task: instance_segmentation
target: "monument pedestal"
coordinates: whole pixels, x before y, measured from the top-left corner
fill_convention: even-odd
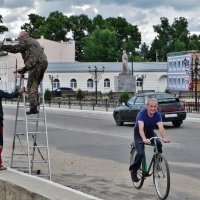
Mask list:
[[[131,75],[118,75],[120,76],[115,76],[114,79],[115,91],[118,92],[129,92],[136,93],[136,77]]]

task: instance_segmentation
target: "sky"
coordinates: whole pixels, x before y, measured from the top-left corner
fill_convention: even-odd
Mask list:
[[[188,27],[190,34],[200,34],[200,0],[0,0],[0,13],[3,18],[3,23],[9,30],[9,32],[6,32],[2,35],[0,35],[0,40],[6,37],[17,38],[18,33],[21,31],[21,27],[24,23],[28,22],[28,15],[32,13],[37,14],[44,17],[48,17],[50,13],[54,11],[58,11],[62,12],[65,16],[85,14],[92,19],[98,14],[102,15],[103,19],[110,17],[124,17],[127,21],[133,25],[137,25],[142,37],[142,43],[144,42],[149,46],[157,34],[153,30],[153,25],[157,25],[161,23],[159,18],[164,17],[168,18],[170,24],[172,24],[175,18],[183,17],[187,19],[188,23]]]

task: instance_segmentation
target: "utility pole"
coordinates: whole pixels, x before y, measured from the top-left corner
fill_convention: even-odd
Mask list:
[[[98,81],[102,73],[103,75],[104,72],[105,67],[103,66],[101,70],[99,70],[95,65],[93,69],[90,68],[90,66],[88,67],[89,69],[89,73],[92,74],[92,77],[95,83],[95,101],[97,105],[97,89]]]

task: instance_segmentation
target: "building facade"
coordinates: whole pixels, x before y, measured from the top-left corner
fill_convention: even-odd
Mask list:
[[[76,92],[79,88],[84,91],[95,91],[95,82],[94,77],[89,72],[89,66],[91,70],[92,69],[96,68],[101,71],[104,66],[104,72],[98,78],[97,86],[97,90],[103,92],[101,93],[106,93],[110,91],[117,92],[115,88],[115,77],[119,75],[122,71],[122,62],[87,62],[83,63],[75,62],[73,63],[49,63],[49,65],[44,78],[44,87],[53,90],[58,86],[63,87],[72,87]],[[152,62],[140,62],[136,63],[133,63],[133,74],[136,78],[137,82],[136,92],[147,91],[165,91],[167,84],[167,67],[166,63]],[[52,80],[53,76],[53,88],[51,84]],[[132,63],[128,63],[128,66],[131,66]]]
[[[95,91],[96,84],[97,82],[97,90],[103,92],[101,93],[106,93],[111,91],[116,92],[115,81],[115,77],[121,73],[123,69],[122,62],[84,62],[80,63],[75,61],[75,42],[71,41],[67,43],[62,42],[58,42],[47,40],[42,37],[38,41],[44,49],[48,59],[49,64],[46,72],[44,76],[43,85],[45,89],[53,90],[59,87],[72,87],[76,92],[79,88],[84,91]],[[129,70],[133,69],[133,75],[137,81],[136,92],[147,91],[165,91],[167,84],[167,63],[163,62],[142,62],[138,63],[132,62],[128,63]],[[6,91],[13,91],[16,85],[20,81],[18,75],[14,72],[18,69],[23,67],[24,65],[21,54],[12,54],[10,53],[6,56],[0,56],[0,73],[1,79],[0,84],[0,88]],[[91,70],[97,67],[100,72],[104,66],[104,72],[100,75],[98,73],[96,81],[95,80],[95,76],[89,73],[89,66]]]
[[[170,91],[174,93],[185,92],[192,91],[194,87],[194,84],[197,84],[197,88],[198,92],[200,89],[199,78],[198,76],[196,82],[194,81],[195,73],[194,75],[195,67],[195,58],[199,59],[200,57],[200,52],[198,51],[185,51],[183,52],[173,52],[168,54],[167,57],[167,75],[168,73],[167,80],[167,86]]]

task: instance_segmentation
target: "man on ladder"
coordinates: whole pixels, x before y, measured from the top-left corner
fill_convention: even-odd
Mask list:
[[[0,50],[3,50],[12,53],[21,53],[24,61],[24,65],[26,65],[21,69],[16,70],[19,74],[23,74],[28,71],[29,71],[27,86],[27,93],[29,98],[30,110],[31,111],[27,111],[27,114],[37,114],[38,112],[37,106],[39,105],[38,90],[38,88],[43,78],[45,72],[47,68],[48,64],[47,58],[42,47],[40,45],[38,41],[30,37],[27,32],[23,31],[21,31],[18,37],[19,41],[19,43],[15,45],[2,45],[0,46]]]

